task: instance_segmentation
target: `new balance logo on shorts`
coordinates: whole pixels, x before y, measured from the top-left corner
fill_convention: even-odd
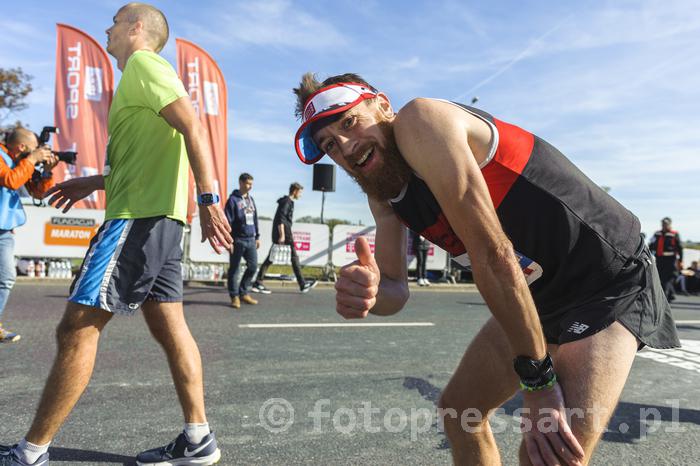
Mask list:
[[[581,334],[585,332],[590,326],[579,322],[573,322],[567,331],[570,333]]]

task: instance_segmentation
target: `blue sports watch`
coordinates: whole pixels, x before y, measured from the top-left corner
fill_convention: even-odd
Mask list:
[[[197,201],[199,206],[207,206],[219,203],[220,198],[218,194],[214,193],[202,193],[198,194]]]

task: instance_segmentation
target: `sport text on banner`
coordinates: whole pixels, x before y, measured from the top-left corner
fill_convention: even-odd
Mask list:
[[[60,131],[55,140],[55,149],[61,151],[75,151],[79,153],[75,165],[59,164],[53,171],[57,183],[71,178],[97,175],[103,172],[108,135],[107,127],[108,115],[114,90],[113,68],[107,53],[93,38],[76,28],[63,24],[57,24],[56,74],[54,126],[58,127]],[[97,191],[85,199],[75,204],[76,208],[104,209],[105,203],[104,191]]]
[[[176,39],[178,73],[190,96],[193,106],[208,134],[213,160],[214,191],[218,193],[221,199],[225,201],[227,195],[228,145],[227,118],[227,92],[226,83],[222,73],[218,66],[208,53],[198,46],[181,38]],[[191,224],[197,208],[196,193],[192,172],[190,170],[190,193],[188,205],[188,220]]]

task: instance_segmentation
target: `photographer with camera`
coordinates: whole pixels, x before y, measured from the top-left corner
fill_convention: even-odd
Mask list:
[[[16,274],[14,259],[14,229],[26,223],[26,215],[20,200],[19,189],[24,185],[33,197],[40,198],[54,183],[51,177],[51,171],[59,161],[58,157],[52,153],[48,147],[39,145],[39,140],[33,132],[19,126],[7,135],[5,145],[0,144],[0,321],[11,290],[15,282]],[[18,341],[21,336],[5,329],[0,322],[0,343]],[[36,164],[43,164],[43,170],[39,176],[34,176]]]

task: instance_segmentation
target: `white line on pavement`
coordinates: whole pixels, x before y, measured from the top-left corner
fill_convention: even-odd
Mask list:
[[[677,324],[699,324],[700,326],[700,320],[675,320],[674,322]]]
[[[700,341],[696,340],[690,340],[680,339],[682,347],[677,349],[661,350],[649,348],[637,353],[637,356],[689,370],[700,373]]]
[[[430,322],[408,322],[398,323],[393,323],[292,323],[270,324],[242,324],[237,326],[240,328],[267,329],[280,328],[331,328],[354,327],[423,327],[434,326],[434,323]]]

